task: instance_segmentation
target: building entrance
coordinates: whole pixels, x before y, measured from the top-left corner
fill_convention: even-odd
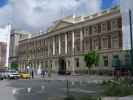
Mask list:
[[[66,72],[66,62],[64,58],[59,58],[59,68],[58,73],[61,74],[65,74]]]

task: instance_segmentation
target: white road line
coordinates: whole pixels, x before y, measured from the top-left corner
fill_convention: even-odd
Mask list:
[[[44,90],[45,88],[45,86],[41,86],[41,90]]]
[[[27,92],[30,93],[31,92],[31,88],[27,88]]]
[[[12,93],[13,95],[18,94],[18,90],[19,91],[25,88],[14,88],[13,90],[12,88]]]
[[[15,87],[12,91],[12,94],[15,95],[17,91]]]
[[[70,83],[73,85],[75,85],[75,82],[73,81]]]

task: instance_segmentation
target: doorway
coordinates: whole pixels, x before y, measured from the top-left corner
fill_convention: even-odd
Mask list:
[[[59,68],[58,73],[61,74],[65,74],[66,72],[66,62],[64,58],[59,58]]]

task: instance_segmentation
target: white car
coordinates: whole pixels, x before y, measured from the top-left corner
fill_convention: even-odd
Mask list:
[[[20,78],[20,74],[16,71],[12,70],[7,72],[9,73],[6,75],[8,75],[8,79],[19,79]]]

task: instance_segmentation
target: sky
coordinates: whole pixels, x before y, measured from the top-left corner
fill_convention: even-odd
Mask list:
[[[0,0],[0,27],[4,27],[6,25],[10,23],[12,26],[14,28],[18,30],[33,32],[37,32],[41,30],[42,31],[46,31],[49,26],[53,24],[53,22],[66,16],[71,16],[74,14],[78,15],[76,16],[90,14],[94,13],[99,12],[104,9],[107,9],[113,6],[114,5],[118,4],[118,0]],[[0,33],[0,41],[2,37],[2,40],[6,39],[6,35],[4,33]]]

